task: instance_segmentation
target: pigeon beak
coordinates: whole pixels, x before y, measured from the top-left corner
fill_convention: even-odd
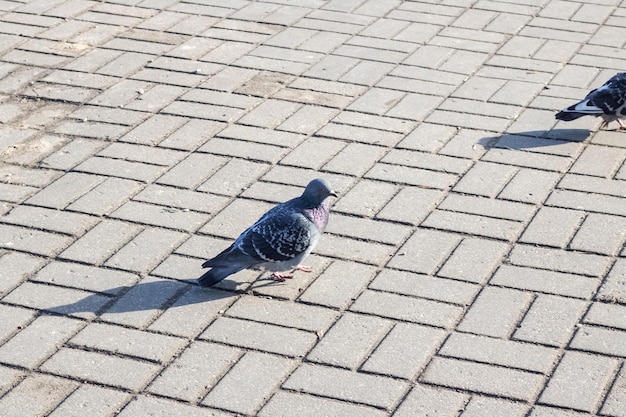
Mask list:
[[[330,195],[331,196],[332,196],[337,198],[338,196],[338,194],[336,192],[331,190]]]

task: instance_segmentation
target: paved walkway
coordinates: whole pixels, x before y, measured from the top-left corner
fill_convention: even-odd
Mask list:
[[[598,129],[601,120],[590,118],[558,124],[553,115],[626,67],[626,8],[621,0],[441,0],[419,1],[371,0],[143,0],[97,1],[85,0],[0,1],[0,417],[68,416],[455,417],[626,417],[626,133]],[[339,193],[328,230],[310,261],[315,271],[278,284],[256,271],[242,271],[211,290],[193,284],[203,260],[217,253],[271,205],[298,195],[311,178],[328,178]]]

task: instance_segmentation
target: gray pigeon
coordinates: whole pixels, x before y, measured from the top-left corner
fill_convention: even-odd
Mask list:
[[[327,226],[330,211],[328,197],[337,195],[325,179],[314,179],[309,183],[301,196],[280,204],[268,211],[256,222],[239,236],[232,245],[216,256],[203,263],[202,267],[211,268],[198,279],[199,285],[208,286],[216,284],[228,276],[244,269],[259,267],[273,271],[272,278],[278,281],[283,281],[287,278],[292,278],[289,272],[300,270],[310,272],[310,267],[300,266],[304,258],[311,253]]]
[[[600,87],[592,91],[581,101],[563,110],[556,114],[556,119],[566,121],[574,120],[586,115],[599,116],[605,120],[600,127],[605,129],[609,122],[616,121],[620,124],[620,130],[626,130],[626,128],[620,119],[626,119],[626,73],[618,73]]]

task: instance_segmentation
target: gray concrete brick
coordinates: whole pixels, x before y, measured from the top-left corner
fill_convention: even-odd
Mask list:
[[[56,408],[49,416],[52,417],[79,417],[87,413],[93,416],[105,415],[108,413],[113,413],[122,408],[123,405],[131,399],[130,395],[126,393],[110,389],[92,385],[85,385],[80,386]]]
[[[0,305],[0,311],[6,319],[0,324],[0,342],[4,343],[5,341],[9,339],[20,330],[27,326],[35,317],[35,313],[34,311],[23,308],[14,307],[6,305]]]
[[[59,253],[71,243],[72,239],[71,237],[20,227],[9,225],[0,225],[0,246],[6,249],[22,251],[39,255],[48,256],[53,256]]]
[[[150,396],[140,395],[133,401],[126,406],[118,415],[124,417],[130,417],[146,413],[156,417],[165,417],[175,415],[183,415],[191,417],[227,417],[228,414],[212,409],[195,407],[187,404],[167,399]]]
[[[408,387],[407,383],[386,377],[366,374],[317,365],[304,364],[296,370],[282,386],[285,388],[332,398],[364,404],[386,409],[391,409]]]
[[[51,208],[62,209],[75,200],[92,189],[103,181],[103,177],[79,173],[69,172],[29,199],[27,203]]]
[[[538,292],[584,299],[590,299],[597,289],[599,284],[599,280],[584,276],[547,270],[522,267],[510,265],[501,265],[490,280],[490,284],[523,290],[537,291]]]
[[[427,416],[434,412],[443,417],[450,417],[458,415],[459,410],[463,409],[465,404],[468,400],[468,395],[450,390],[445,390],[435,387],[431,387],[424,385],[416,385],[409,394],[400,406],[394,415],[399,417],[420,416]]]
[[[68,341],[69,346],[108,352],[140,358],[159,363],[167,363],[187,342],[183,339],[140,331],[102,323],[91,323]]]
[[[362,290],[373,277],[375,273],[375,268],[365,265],[359,263],[336,260],[305,290],[299,298],[303,302],[341,309],[347,307]]]
[[[439,190],[425,189],[417,187],[403,187],[383,208],[376,216],[377,218],[407,223],[415,225],[419,224],[444,197],[444,193]],[[376,183],[378,188],[386,187],[388,196],[397,188],[385,183]],[[342,205],[343,197],[335,207]],[[360,182],[355,188],[359,187],[363,182]],[[349,199],[345,204],[346,206],[350,201]],[[412,208],[407,211],[407,206]],[[379,204],[387,201],[381,201]]]
[[[560,406],[584,411],[593,412],[604,395],[605,388],[611,381],[618,367],[618,361],[611,358],[598,357],[578,352],[566,352],[556,369],[553,377],[548,383],[544,391],[539,399],[540,403]]]
[[[4,253],[0,258],[0,295],[8,294],[13,289],[26,280],[44,265],[45,261],[43,259],[17,252]]]
[[[614,255],[619,252],[626,238],[625,233],[619,233],[620,230],[626,230],[626,219],[621,217],[592,213],[587,216],[569,245],[569,247],[575,250],[587,251],[607,255]]]
[[[252,415],[263,405],[277,386],[287,377],[294,365],[294,361],[283,357],[257,352],[247,352],[219,382],[209,393],[202,402],[203,404],[239,413]],[[232,394],[234,390],[242,394],[233,401]]]
[[[623,198],[608,195],[588,193],[565,190],[555,190],[547,200],[547,204],[554,206],[602,213],[623,216],[626,214],[623,204]]]
[[[498,367],[491,365],[438,357],[431,362],[421,377],[424,382],[441,385],[447,387],[495,395],[501,397],[522,400],[532,400],[537,394],[543,383],[543,376],[533,373],[508,368]]]
[[[79,236],[83,234],[95,224],[98,220],[94,217],[81,214],[64,211],[53,210],[45,208],[26,206],[19,206],[0,218],[3,222],[16,225],[27,226],[75,236]]]
[[[507,340],[462,333],[452,333],[437,354],[441,356],[468,360],[519,369],[546,375],[550,372],[559,354],[557,349]]]
[[[132,222],[141,223],[189,232],[193,232],[202,226],[209,219],[209,215],[205,213],[199,213],[194,211],[184,210],[139,202],[132,201],[126,203],[114,212],[110,214],[111,217]]]
[[[51,183],[57,178],[61,176],[59,172],[47,169],[34,169],[26,167],[22,167],[13,165],[6,165],[0,168],[0,174],[4,182],[7,183],[31,186],[36,187],[43,187]]]
[[[488,197],[494,197],[499,193],[509,180],[517,171],[515,168],[507,165],[502,165],[479,161],[468,171],[454,187],[453,190],[460,193],[478,195]]]
[[[333,171],[331,162],[331,168],[329,169],[327,162],[332,158],[343,149],[346,145],[343,141],[321,138],[312,138],[301,144],[280,161],[283,164],[306,168],[317,169],[321,168],[326,163],[326,169]],[[337,172],[346,172],[342,169]]]
[[[620,329],[626,329],[625,315],[622,313],[626,312],[625,307],[619,304],[610,304],[595,302],[591,304],[584,318],[584,323],[595,324]]]
[[[164,312],[153,322],[152,322],[148,328],[150,330],[182,337],[192,337],[197,335],[220,314],[227,309],[230,304],[236,300],[230,293],[222,291],[200,288],[193,286],[185,292]]]
[[[369,285],[369,288],[384,291],[391,292],[461,305],[470,305],[480,288],[480,286],[468,283],[425,275],[387,269],[380,271],[375,280]]]
[[[489,199],[478,196],[455,194],[450,193],[438,206],[439,209],[457,212],[482,215],[482,216],[517,221],[525,221],[531,218],[536,208],[527,204],[495,199]]]
[[[200,230],[200,232],[217,236],[236,239],[243,230],[253,223],[272,207],[270,204],[251,200],[236,199],[224,209]],[[225,249],[229,245],[225,245],[221,250]]]
[[[393,325],[390,321],[375,317],[362,316],[348,313],[342,316],[306,357],[309,361],[353,369],[359,366],[364,359],[390,330]]]
[[[93,140],[80,138],[74,138],[74,139],[58,150],[47,157],[42,161],[42,165],[46,167],[64,170],[72,168],[93,154],[98,150],[104,146],[102,143]],[[65,175],[70,175],[69,173]]]
[[[78,165],[75,169],[80,172],[92,173],[93,174],[122,178],[144,182],[148,182],[155,179],[165,170],[163,167],[154,165],[137,162],[133,162],[116,159],[97,157],[93,157]]]
[[[199,337],[203,339],[235,346],[256,349],[292,357],[304,356],[316,342],[317,338],[315,334],[295,329],[281,327],[269,324],[265,324],[225,317],[220,317],[209,326]]]
[[[182,209],[184,211],[193,210],[199,212],[213,214],[218,212],[228,204],[229,199],[211,194],[171,187],[167,187],[159,185],[149,185],[138,194],[133,197],[133,200],[156,204],[170,208]]]
[[[622,408],[623,402],[626,398],[626,368],[623,367],[614,382],[609,393],[606,397],[601,409],[600,408],[600,413],[617,417],[621,417],[625,415],[623,407]]]
[[[558,180],[559,177],[557,173],[521,168],[506,185],[498,195],[499,198],[533,204],[542,202],[548,195]]]
[[[303,417],[311,417],[323,415],[324,413],[335,416],[356,417],[381,417],[387,414],[383,411],[375,408],[362,405],[334,400],[322,397],[303,394],[286,391],[280,391],[273,395],[269,401],[260,411],[258,415],[262,417],[287,417],[297,415]]]
[[[125,135],[120,138],[120,141],[148,145],[155,145],[159,143],[165,138],[185,124],[186,120],[180,117],[161,115],[156,115],[149,118]]]
[[[151,380],[160,368],[156,365],[124,358],[102,354],[97,352],[91,352],[66,348],[62,348],[39,368],[54,374],[63,375],[112,386],[130,389],[140,389]]]
[[[337,257],[341,259],[373,265],[381,265],[387,261],[395,248],[391,246],[374,242],[370,242],[327,234],[322,238],[314,253],[325,256],[333,257]]]
[[[531,307],[513,334],[513,339],[518,340],[539,343],[550,346],[562,347],[568,341],[573,331],[574,327],[578,322],[586,307],[586,302],[581,300],[573,299],[550,295],[538,295],[531,306]]]
[[[237,196],[243,191],[254,185],[270,168],[267,164],[239,159],[231,159],[197,188],[198,191],[209,192],[220,195],[231,196]]]
[[[93,318],[110,300],[109,298],[98,294],[72,289],[45,285],[27,282],[18,287],[8,295],[3,298],[3,301],[17,305],[40,310],[45,310],[65,315],[69,315],[84,318]]]
[[[426,365],[441,344],[445,336],[445,332],[439,329],[407,323],[397,323],[372,353],[362,366],[361,369],[365,371],[385,375],[389,375],[405,379],[412,380]]]
[[[385,183],[366,180],[361,180],[352,188],[346,193],[342,194],[340,198],[333,205],[334,212],[340,212],[367,217],[371,217],[375,214],[396,194],[398,187],[392,184]]]
[[[532,299],[532,295],[524,292],[494,287],[486,287],[479,295],[466,313],[463,319],[457,327],[457,330],[495,337],[506,337],[514,331],[518,322],[522,317]]]
[[[403,243],[410,234],[411,230],[408,226],[385,223],[377,220],[364,219],[356,218],[352,216],[335,215],[332,222],[328,224],[327,232],[338,235],[350,237],[363,240],[370,239],[371,241],[395,245]]]
[[[184,284],[174,281],[159,279],[152,277],[146,277],[135,285],[104,312],[100,317],[102,321],[128,326],[140,328],[145,328],[155,320],[160,314],[165,305],[169,302],[184,288]]]
[[[42,315],[37,318],[13,337],[6,343],[0,347],[0,362],[22,367],[29,369],[33,369],[49,357],[81,328],[85,325],[82,321],[65,317],[61,317],[46,315]]]
[[[124,290],[138,280],[137,275],[129,273],[74,263],[59,262],[53,261],[40,270],[30,281],[34,281],[53,284],[85,290],[115,295]]]
[[[0,400],[0,405],[5,415],[47,415],[48,412],[56,407],[61,401],[75,389],[78,384],[76,382],[48,375],[39,375],[35,374],[23,380],[16,388],[11,391]]]
[[[211,343],[194,342],[163,371],[151,384],[148,388],[150,392],[168,397],[180,399],[194,403],[202,399],[208,389],[212,388],[234,364],[242,354],[241,350],[234,348]]]
[[[517,222],[501,219],[496,219],[468,214],[441,210],[434,210],[426,219],[422,224],[427,227],[448,231],[491,238],[500,240],[511,241],[517,237],[522,228],[522,224]]]
[[[332,310],[303,304],[253,297],[243,296],[236,301],[225,313],[227,316],[292,328],[324,334],[327,330],[337,318],[337,313]]]
[[[607,355],[620,356],[626,356],[626,347],[625,349],[626,333],[624,330],[616,330],[599,327],[586,326],[582,326],[577,329],[576,335],[569,345],[573,348],[590,352],[595,352]]]
[[[436,275],[443,277],[480,284],[485,282],[491,275],[492,271],[501,260],[508,249],[508,245],[502,242],[472,237],[465,237],[439,270]]]
[[[571,210],[548,207],[542,207],[536,214],[518,241],[525,243],[552,246],[562,248],[568,243],[582,222],[584,216],[583,212]]]
[[[462,313],[462,308],[454,305],[445,303],[395,294],[368,290],[362,293],[350,308],[352,311],[376,315],[383,317],[423,324],[439,327],[446,328],[452,327],[459,319]]]
[[[179,245],[185,237],[183,233],[166,229],[152,228],[147,228],[136,236],[127,244],[106,261],[105,265],[134,272],[147,272],[153,268]],[[148,259],[141,255],[147,252],[152,256]]]
[[[574,273],[578,274],[598,277],[603,275],[607,270],[610,261],[607,257],[598,255],[568,251],[557,249],[536,247],[529,245],[517,245],[511,252],[509,256],[509,262],[515,265],[532,267],[542,269],[554,270],[559,272]]]
[[[67,209],[99,216],[109,214],[121,205],[141,188],[141,184],[136,181],[112,177],[105,180],[86,194],[76,200],[67,207]]]
[[[24,201],[39,191],[37,188],[26,186],[0,183],[0,201],[10,202],[15,203],[20,203]]]
[[[351,143],[345,147],[333,158],[329,162],[323,166],[323,170],[349,175],[361,176],[367,172],[371,166],[380,160],[387,150],[379,146],[374,146],[358,143]],[[319,132],[323,135],[325,133]]]
[[[61,258],[81,262],[97,265],[101,264],[105,261],[141,231],[141,228],[135,225],[113,220],[103,220],[59,255]]]
[[[467,403],[461,417],[476,417],[486,415],[495,415],[511,417],[521,417],[526,415],[528,407],[523,404],[502,400],[496,398],[477,396],[473,396],[469,403]]]
[[[435,272],[459,243],[461,238],[453,234],[425,229],[418,229],[405,243],[388,263],[390,267],[426,274],[431,274]]]
[[[225,158],[210,155],[192,154],[184,160],[180,162],[173,167],[166,173],[157,180],[158,183],[168,185],[185,188],[194,188],[201,184],[207,178],[217,171],[221,166],[227,162]]]
[[[235,157],[274,164],[283,158],[289,151],[290,149],[271,145],[235,140],[217,138],[213,138],[200,148],[200,151],[223,156]]]

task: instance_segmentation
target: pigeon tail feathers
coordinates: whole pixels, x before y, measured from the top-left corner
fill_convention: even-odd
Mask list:
[[[246,268],[246,265],[234,265],[229,267],[214,267],[207,271],[200,277],[198,278],[198,282],[201,286],[206,287],[212,286],[221,281],[227,277]]]
[[[572,121],[589,114],[563,110],[556,114],[555,117],[557,120],[568,121]]]

